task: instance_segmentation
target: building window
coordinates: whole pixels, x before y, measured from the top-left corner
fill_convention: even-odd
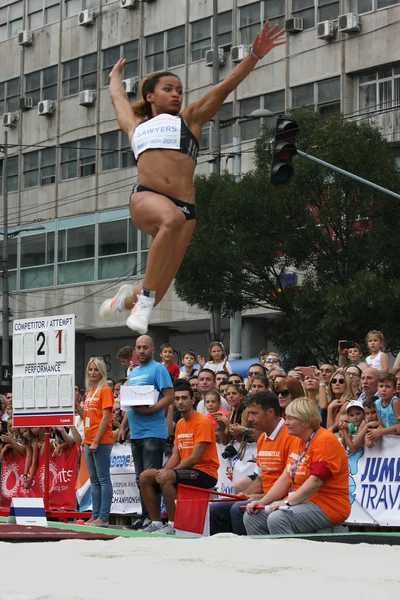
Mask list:
[[[211,18],[210,17],[191,23],[191,58],[192,62],[203,59],[207,50],[211,49]]]
[[[364,112],[370,110],[377,110],[400,106],[400,66],[389,67],[359,75],[359,111]]]
[[[95,263],[94,259],[95,253],[95,224],[77,227],[62,230],[58,232],[58,255],[57,278],[57,285],[67,285],[94,281],[95,276],[94,267]]]
[[[18,190],[18,156],[12,156],[8,157],[7,164],[7,177],[6,175],[7,191],[9,192],[13,192]],[[3,160],[0,160],[0,196],[2,195],[3,189]]]
[[[27,29],[31,30],[43,27],[44,25],[58,21],[60,16],[60,0],[28,0],[27,7]]]
[[[218,47],[223,47],[227,51],[231,49],[232,43],[232,11],[226,11],[226,12],[218,14]]]
[[[337,0],[334,1],[330,0],[318,0],[317,22],[328,20],[333,20],[338,18],[340,10],[340,2]]]
[[[317,82],[317,111],[327,118],[340,114],[340,77],[336,77],[328,80]]]
[[[63,97],[67,97],[76,94],[80,91],[85,90],[95,90],[97,86],[97,53],[94,53],[63,63],[62,88],[62,93]]]
[[[139,44],[138,40],[135,40],[122,45],[109,48],[103,51],[102,82],[103,87],[107,87],[109,84],[109,75],[116,62],[121,58],[125,58],[126,62],[123,70],[122,79],[126,79],[139,76]]]
[[[56,153],[55,148],[47,148],[42,150],[23,154],[23,187],[24,189],[40,185],[47,185],[55,182]]]
[[[255,110],[262,109],[268,109],[276,115],[283,113],[285,109],[285,95],[284,90],[277,90],[279,91],[271,92],[263,96],[257,96],[240,101],[240,115],[250,117]],[[268,125],[273,126],[275,122],[275,117],[266,117],[240,121],[240,129],[242,141],[256,138],[260,136],[260,132],[262,125]]]
[[[262,16],[262,22],[268,20],[271,26],[277,24],[282,28],[284,27],[285,19],[285,0],[264,0],[264,12]]]
[[[249,45],[253,42],[256,35],[261,29],[261,2],[257,2],[246,6],[239,8],[239,24],[241,44]]]
[[[0,8],[0,42],[17,35],[23,28],[23,1],[19,1],[4,7]]]
[[[57,87],[58,67],[54,66],[46,69],[25,75],[25,95],[33,98],[35,107],[41,100],[57,100]]]
[[[150,73],[164,69],[164,33],[157,33],[157,34],[149,36],[145,38],[145,44],[146,48],[145,53],[145,72]]]
[[[21,237],[21,259],[20,282],[20,289],[29,289],[45,287],[50,287],[54,285],[54,262],[55,246],[54,242],[55,236],[54,232],[47,232],[39,234],[26,236]]]
[[[292,100],[292,108],[299,108],[305,106],[314,105],[314,83],[308,83],[291,88]]]
[[[304,29],[314,28],[315,24],[315,0],[292,0],[292,10],[291,12],[294,17],[301,18],[303,19],[303,25]]]
[[[11,79],[3,83],[0,83],[0,115],[8,112],[15,112],[19,110],[19,87],[20,81],[18,76],[17,78]]]
[[[229,123],[229,119],[232,119],[233,115],[233,103],[232,102],[228,103],[224,103],[218,112],[220,118],[221,140],[221,146],[232,144],[233,136],[233,126]],[[228,122],[224,124],[224,120]]]
[[[349,11],[355,13],[360,14],[374,10],[373,9],[373,0],[349,0]],[[391,0],[391,5],[393,2],[393,0]]]
[[[96,139],[95,136],[64,144],[61,147],[61,180],[65,180],[73,178],[94,175],[96,171]]]
[[[98,226],[98,280],[112,279],[129,275],[137,275],[137,261],[138,233],[136,229],[129,219],[123,219],[109,222],[100,222]]]
[[[129,143],[128,137],[121,131],[116,131],[107,133],[101,135],[101,171],[105,171],[117,168],[124,168],[131,167],[135,164],[132,150]]]
[[[175,67],[175,66],[185,64],[185,26],[181,26],[168,30],[166,33],[167,41],[166,39],[166,44],[167,62],[166,67],[167,69]]]
[[[400,3],[400,0],[377,0],[377,9],[384,8]]]
[[[65,16],[68,17],[75,15],[82,10],[82,0],[64,0],[65,12]]]

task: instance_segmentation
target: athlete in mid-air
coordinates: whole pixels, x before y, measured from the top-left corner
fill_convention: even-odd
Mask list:
[[[147,333],[152,308],[161,301],[172,282],[183,259],[195,227],[196,213],[193,177],[198,155],[203,126],[214,117],[227,97],[247,76],[261,59],[275,47],[285,43],[281,36],[286,32],[276,24],[268,31],[268,20],[253,42],[251,52],[230,73],[223,81],[213,87],[199,100],[191,103],[181,112],[183,96],[182,83],[176,75],[167,71],[156,73],[145,78],[141,85],[142,99],[132,105],[129,101],[121,81],[121,75],[126,60],[118,60],[110,74],[110,94],[120,128],[128,136],[137,162],[138,184],[134,187],[130,202],[131,219],[136,227],[153,238],[148,254],[147,266],[143,282],[134,289],[129,285],[123,284],[114,298],[106,300],[100,308],[100,315],[106,320],[125,310],[132,311],[127,320],[127,326],[141,334]]]

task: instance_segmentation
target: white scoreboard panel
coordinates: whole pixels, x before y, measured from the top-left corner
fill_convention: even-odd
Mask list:
[[[63,315],[32,319],[14,320],[13,325],[13,423],[15,427],[29,427],[70,426],[74,424],[74,381],[75,359],[75,315]]]

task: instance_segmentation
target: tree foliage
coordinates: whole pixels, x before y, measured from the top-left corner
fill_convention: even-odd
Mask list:
[[[256,307],[275,309],[275,317],[266,323],[268,337],[276,342],[281,351],[306,360],[318,358],[333,360],[339,338],[362,340],[370,328],[383,329],[391,347],[396,346],[400,331],[397,321],[400,287],[398,283],[400,266],[396,255],[400,202],[392,197],[298,156],[294,161],[295,174],[291,185],[274,186],[269,183],[271,130],[265,130],[255,146],[255,170],[245,174],[237,184],[227,172],[220,176],[198,177],[195,181],[199,217],[195,233],[176,280],[176,290],[182,299],[208,310],[219,306],[224,314]],[[400,186],[390,148],[378,130],[365,121],[357,123],[338,118],[327,120],[310,110],[302,110],[292,114],[299,124],[298,148],[389,189],[399,192]],[[299,273],[296,287],[284,286],[283,274],[294,269]]]

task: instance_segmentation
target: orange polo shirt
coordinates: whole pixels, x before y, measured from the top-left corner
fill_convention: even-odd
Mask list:
[[[307,501],[317,504],[326,514],[333,524],[340,524],[350,515],[348,455],[335,435],[320,426],[311,441],[305,455],[297,466],[294,476],[294,482],[291,491],[295,491],[312,475],[318,475],[324,482],[317,492],[310,497]],[[288,478],[291,484],[290,470],[295,463],[297,458],[304,450],[306,443],[293,435],[296,443],[289,456],[286,469]]]
[[[83,411],[84,437],[84,444],[91,444],[94,440],[98,430],[103,414],[103,410],[107,408],[111,408],[108,426],[99,443],[102,444],[112,444],[114,443],[112,431],[112,409],[114,401],[113,391],[105,384],[100,391],[96,388],[86,393]]]
[[[268,436],[264,433],[259,436],[257,443],[256,472],[258,476],[262,478],[262,485],[264,494],[267,493],[280,476],[285,469],[290,452],[293,447],[294,437],[289,435],[288,430],[282,418],[274,431]]]
[[[195,411],[191,418],[187,420],[181,418],[176,424],[174,445],[178,448],[181,463],[192,455],[194,445],[205,441],[207,445],[200,462],[191,467],[207,474],[218,480],[218,474],[219,462],[216,444],[215,431],[211,422],[203,415]]]

